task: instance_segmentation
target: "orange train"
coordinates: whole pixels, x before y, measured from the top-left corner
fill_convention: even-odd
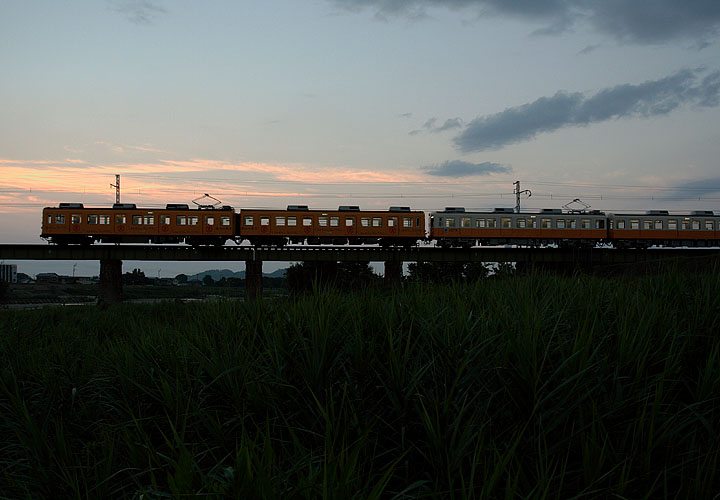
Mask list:
[[[461,207],[450,207],[427,214],[404,207],[391,207],[385,211],[360,210],[358,206],[342,206],[335,210],[311,210],[305,205],[290,205],[284,210],[243,209],[238,212],[228,205],[191,208],[186,204],[169,204],[163,209],[138,208],[133,204],[116,204],[109,208],[87,208],[78,203],[63,203],[43,210],[42,237],[55,244],[132,243],[184,243],[192,245],[221,245],[230,240],[238,244],[246,240],[252,245],[282,246],[289,243],[346,245],[377,244],[384,246],[412,246],[421,241],[432,241],[442,247],[469,247],[481,245],[507,245],[585,247],[605,244],[620,248],[646,248],[650,246],[720,246],[720,216],[711,211],[694,211],[684,214],[673,214],[660,209],[641,214],[609,214],[599,211],[563,211],[559,209],[547,209],[530,213],[515,213],[511,208],[501,208],[486,212],[467,212]]]
[[[237,214],[231,206],[191,208],[185,204],[169,204],[163,209],[150,209],[138,208],[133,204],[116,204],[109,208],[89,208],[79,203],[62,203],[57,206],[43,209],[42,237],[55,244],[130,243],[186,243],[192,245],[223,245],[230,239],[240,244],[244,239],[255,245],[283,246],[287,243],[329,244],[379,244],[385,246],[411,246],[426,237],[425,214],[420,211],[411,211],[409,207],[392,207],[386,211],[362,211],[356,206],[342,206],[337,210],[312,210],[302,205],[291,205],[285,210],[244,209]]]

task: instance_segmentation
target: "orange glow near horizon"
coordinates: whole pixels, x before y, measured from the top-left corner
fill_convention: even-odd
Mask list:
[[[276,201],[278,205],[300,198],[361,198],[365,195],[379,195],[384,183],[393,189],[401,183],[428,183],[428,177],[414,172],[400,171],[391,173],[347,168],[330,169],[303,165],[279,165],[254,162],[234,163],[197,159],[182,161],[161,161],[149,163],[122,163],[111,165],[98,165],[72,158],[56,161],[19,161],[0,158],[0,168],[3,174],[0,183],[0,213],[26,211],[70,201],[82,202],[89,205],[104,205],[114,202],[114,191],[111,185],[115,174],[121,174],[121,200],[150,206],[172,202],[186,202],[208,193],[232,205],[243,199],[258,200],[265,198]],[[429,191],[444,184],[443,180],[433,179],[430,185],[422,188]],[[243,205],[252,206],[264,203],[249,201]],[[344,195],[337,191],[350,191],[355,194]],[[393,198],[392,192],[388,192],[387,197]]]

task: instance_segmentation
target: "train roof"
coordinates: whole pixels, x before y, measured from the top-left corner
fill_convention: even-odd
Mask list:
[[[429,214],[436,215],[484,215],[499,216],[497,215],[534,216],[593,216],[606,215],[606,213],[598,210],[582,211],[563,211],[560,209],[545,209],[535,212],[516,212],[512,209],[500,209],[496,208],[491,211],[473,211],[457,210],[456,206],[454,210],[449,210],[433,211]]]
[[[240,209],[240,213],[249,212],[257,213],[260,212],[300,212],[323,213],[345,213],[349,212],[354,213],[412,213],[414,214],[425,213],[421,210],[413,210],[409,207],[390,207],[387,209],[362,209],[358,206],[341,206],[336,209],[311,209],[303,205],[289,205],[287,209],[277,208],[244,208]]]
[[[169,203],[164,207],[139,207],[133,203],[128,203],[114,204],[111,206],[86,207],[83,203],[64,203],[59,203],[57,207],[45,207],[45,209],[56,210],[60,209],[67,210],[136,210],[151,211],[174,210],[203,211],[221,211],[234,210],[232,206],[226,205],[218,207],[212,207],[192,208],[185,204],[179,204]]]
[[[644,213],[610,213],[607,215],[614,217],[636,217],[634,218],[651,217],[715,217],[720,216],[717,212],[706,210],[696,210],[688,212],[676,212],[671,213],[665,210],[651,210]]]

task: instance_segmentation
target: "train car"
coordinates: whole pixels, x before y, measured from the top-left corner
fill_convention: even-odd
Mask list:
[[[410,246],[425,238],[425,213],[420,211],[411,211],[409,207],[391,207],[386,211],[361,211],[358,206],[341,206],[336,210],[310,210],[306,205],[291,205],[284,210],[242,209],[238,217],[238,235],[240,239],[247,240],[253,245],[265,245],[282,246],[289,243],[328,244],[340,245],[379,244],[385,246]]]
[[[444,210],[430,213],[430,239],[436,241],[440,247],[463,247],[467,248],[478,245],[503,245],[508,244],[534,246],[556,245],[563,246],[589,247],[608,240],[607,216],[601,211],[577,212],[564,212],[559,209],[545,209],[536,213],[515,213],[512,208],[497,208],[490,212],[466,212],[463,207],[448,207]]]
[[[608,215],[609,223],[609,239],[615,248],[646,248],[652,246],[675,247],[703,247],[720,245],[720,217],[711,211],[693,211],[688,214],[671,214],[665,210],[651,210],[642,215],[634,214],[612,214]]]
[[[165,209],[137,208],[135,204],[114,204],[111,208],[87,207],[80,203],[61,203],[56,207],[48,207],[43,210],[43,220],[41,237],[52,243],[61,244],[90,244],[94,242],[111,243],[187,243],[193,245],[221,245],[230,239],[234,239],[235,231],[235,213],[232,207],[224,206],[217,208],[190,209],[187,204],[168,204]]]

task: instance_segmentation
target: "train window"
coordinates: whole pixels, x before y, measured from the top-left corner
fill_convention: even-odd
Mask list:
[[[497,223],[496,219],[487,219],[487,227],[490,228],[495,228],[497,227]]]
[[[446,217],[445,220],[445,227],[447,228],[451,228],[455,227],[455,220],[454,218]]]
[[[388,228],[389,227],[394,227],[396,224],[396,218],[389,218],[387,221]]]
[[[252,216],[245,216],[244,219],[244,225],[248,226],[252,226],[254,223],[254,217]]]
[[[269,226],[270,224],[270,217],[268,216],[261,216],[260,219],[260,225],[263,226]]]
[[[71,215],[71,223],[74,224],[80,224],[81,222],[81,216],[79,215]]]
[[[688,230],[690,227],[690,223],[689,219],[686,219],[682,220],[681,226],[683,230]]]
[[[502,228],[511,228],[511,219],[509,218],[502,218]]]
[[[714,225],[713,221],[709,220],[706,220],[705,222],[705,226],[706,230],[710,230],[710,231],[714,230]]]
[[[55,217],[55,223],[58,224],[64,224],[65,222],[65,215],[63,214],[56,214]]]
[[[591,228],[590,221],[589,219],[582,219],[581,222],[581,229],[589,229]]]
[[[700,221],[698,220],[692,220],[691,222],[693,231],[694,230],[699,230],[700,228]]]
[[[663,221],[661,220],[655,220],[654,227],[654,229],[659,229],[657,230],[663,229]]]
[[[339,217],[333,216],[334,217],[330,217],[330,226],[333,227],[338,227],[339,225]]]
[[[123,214],[116,214],[115,220],[115,224],[126,224],[127,220],[127,216]]]
[[[550,229],[551,227],[551,219],[541,219],[541,228],[544,229]]]
[[[288,216],[287,221],[287,225],[290,226],[294,227],[297,226],[297,220],[296,216]]]
[[[484,219],[476,219],[476,227],[479,228],[485,228],[486,226],[486,220]]]
[[[568,227],[571,229],[576,229],[577,227],[577,220],[575,219],[568,219]]]
[[[419,227],[420,227],[421,223],[420,225],[420,217],[417,217],[416,220],[416,226]]]
[[[556,222],[556,228],[560,229],[564,229],[566,226],[566,220],[564,219],[557,219]]]
[[[176,218],[176,224],[179,226],[183,226],[187,225],[187,217],[183,215],[178,215]]]
[[[362,218],[361,219],[361,226],[364,227],[370,227],[370,218],[368,217],[364,217]]]
[[[98,222],[98,216],[96,215],[88,215],[88,221],[87,219],[88,224],[96,225]]]
[[[667,221],[668,227],[668,229],[673,230],[677,230],[677,220],[669,220]]]
[[[643,223],[643,229],[646,230],[652,229],[652,221],[648,220],[644,220]]]
[[[466,228],[472,227],[471,226],[471,218],[467,217],[463,217],[462,219],[461,217],[461,227]]]
[[[221,226],[230,226],[231,219],[230,216],[221,216],[220,219]]]
[[[104,225],[109,225],[110,223],[110,216],[108,215],[100,215],[98,221],[99,219],[99,224]]]
[[[639,220],[630,220],[630,229],[635,229],[635,230],[639,229]]]
[[[318,219],[319,226],[324,227],[328,226],[328,217],[326,216],[319,216]]]
[[[595,228],[598,229],[605,229],[605,220],[601,219],[595,221]]]
[[[525,228],[526,226],[526,220],[522,218],[520,218],[516,220],[516,227],[519,228]]]
[[[312,218],[310,217],[304,217],[303,220],[303,226],[310,227],[308,226],[312,226]]]
[[[347,218],[346,217],[345,222],[346,227],[352,227],[354,224],[354,220],[351,218]]]
[[[412,218],[403,218],[403,227],[412,227]]]
[[[171,217],[167,215],[165,215],[160,217],[160,224],[163,225],[170,225],[171,223]]]
[[[275,223],[276,226],[285,226],[285,221],[286,221],[284,216],[276,216]]]
[[[378,217],[374,217],[373,219],[372,217],[372,226],[375,227],[382,227],[382,218]]]
[[[51,224],[53,223],[53,219],[52,215],[48,215],[47,218],[47,224]]]
[[[137,225],[142,225],[142,216],[138,215],[133,215],[132,218],[132,224]]]
[[[205,225],[212,226],[216,225],[215,224],[214,217],[212,216],[206,216],[205,219]]]
[[[617,220],[617,229],[625,229],[626,227],[626,221],[624,220]]]
[[[532,218],[528,219],[528,227],[533,228],[537,228],[537,219],[534,217],[530,217]]]
[[[151,216],[145,216],[144,219],[144,224],[147,225],[153,225],[154,223],[154,216],[150,215]]]
[[[189,225],[194,226],[198,225],[199,219],[199,217],[197,216],[190,216],[189,215],[188,220]]]

